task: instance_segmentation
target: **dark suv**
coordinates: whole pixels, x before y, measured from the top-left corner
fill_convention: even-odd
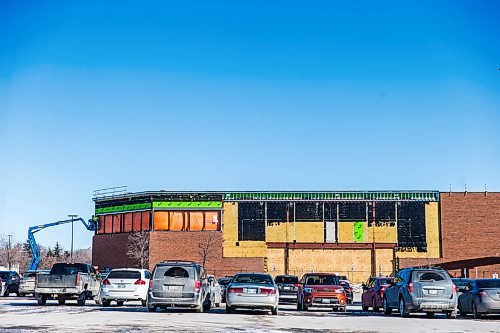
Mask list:
[[[385,291],[383,297],[383,306],[385,314],[390,314],[393,308],[399,309],[401,317],[407,317],[410,312],[425,312],[428,317],[433,317],[436,312],[445,313],[448,318],[456,318],[457,298],[456,288],[447,272],[443,269],[429,268],[406,268],[399,271],[396,275],[395,279]]]
[[[279,302],[291,302],[295,303],[297,299],[297,292],[299,284],[299,278],[294,275],[277,275],[275,278],[275,282],[278,287],[279,291]]]
[[[157,307],[167,308],[172,306],[193,308],[198,312],[208,311],[211,307],[210,286],[205,272],[202,266],[193,262],[170,262],[166,262],[158,263],[153,270],[148,292],[147,303],[148,310],[152,312],[156,311]]]
[[[14,293],[19,296],[19,290],[20,278],[19,274],[15,271],[0,271],[0,282],[1,280],[0,291],[4,292],[3,293],[3,296],[9,296],[10,293]]]

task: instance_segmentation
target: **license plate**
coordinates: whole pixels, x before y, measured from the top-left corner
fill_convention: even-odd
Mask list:
[[[322,303],[330,303],[330,299],[322,299]]]
[[[438,291],[436,290],[431,290],[433,289],[429,290],[429,294],[434,294],[432,295],[438,294]]]
[[[257,293],[257,289],[253,288],[243,288],[243,291],[244,293],[255,294]]]
[[[124,284],[117,284],[117,288],[120,288],[118,289],[122,288],[126,288],[126,285]]]
[[[291,290],[291,287],[286,286],[285,288],[284,286],[284,290]]]
[[[168,286],[167,290],[168,289],[170,291],[180,291],[182,290],[182,286]]]

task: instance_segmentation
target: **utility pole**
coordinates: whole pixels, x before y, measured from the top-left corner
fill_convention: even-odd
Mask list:
[[[71,214],[67,216],[71,218],[71,250],[70,254],[71,258],[71,261],[73,261],[73,243],[74,233],[74,229],[73,224],[74,226],[73,219],[78,216],[76,215]]]
[[[11,259],[10,255],[11,251],[11,240],[12,234],[9,234],[8,237],[7,254],[7,259],[8,269],[11,270]]]

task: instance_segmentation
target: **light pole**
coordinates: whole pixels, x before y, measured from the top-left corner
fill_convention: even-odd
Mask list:
[[[8,240],[7,257],[8,268],[10,271],[11,267],[11,260],[10,256],[11,248],[11,240],[12,234],[9,234],[8,236]]]
[[[71,214],[67,216],[71,218],[71,252],[70,257],[71,255],[71,261],[73,261],[73,243],[74,231],[73,224],[74,226],[73,219],[78,216],[76,215]]]

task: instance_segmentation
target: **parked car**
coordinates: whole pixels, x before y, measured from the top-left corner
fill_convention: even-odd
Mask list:
[[[226,313],[232,313],[236,308],[259,309],[269,309],[273,315],[277,315],[278,311],[279,295],[278,288],[269,274],[249,273],[241,273],[235,275],[227,287],[226,296]]]
[[[30,294],[34,295],[35,291],[35,287],[36,279],[37,274],[47,274],[51,271],[47,270],[41,270],[37,271],[28,271],[24,273],[20,280],[19,289],[19,295],[21,296],[25,296],[29,294]]]
[[[234,276],[226,276],[218,279],[218,282],[221,288],[222,300],[223,303],[227,302],[226,301],[226,290],[227,286],[230,282],[233,277]]]
[[[458,301],[458,308],[461,316],[465,316],[470,313],[477,319],[481,317],[484,314],[489,314],[500,313],[500,279],[478,279],[470,281],[462,291]]]
[[[346,306],[347,302],[345,290],[342,287],[338,278],[335,274],[323,273],[308,273],[303,276],[300,282],[297,298],[297,310],[302,311],[307,311],[312,307],[331,308],[334,310],[346,311]]]
[[[340,285],[343,287],[346,294],[346,300],[347,304],[352,304],[353,302],[353,291],[349,281],[345,280],[340,280]]]
[[[468,283],[472,281],[472,279],[464,278],[452,278],[452,281],[456,287],[457,291],[457,297],[460,297],[461,293],[462,295],[462,290],[465,288]]]
[[[77,299],[77,304],[83,306],[87,299],[93,299],[98,296],[100,284],[95,270],[90,264],[82,263],[55,263],[51,269],[49,274],[43,274],[37,275],[35,290],[35,296],[39,305],[45,305],[47,300],[52,299],[57,299],[60,305],[64,305],[66,300]]]
[[[363,292],[361,297],[362,307],[363,311],[367,311],[371,307],[374,312],[378,312],[383,305],[383,296],[386,288],[390,286],[394,279],[393,277],[370,277],[370,278],[367,284],[363,284]]]
[[[433,317],[436,312],[446,313],[447,318],[456,318],[456,313],[457,301],[456,288],[447,272],[443,269],[425,268],[405,268],[398,272],[395,279],[391,285],[385,289],[383,300],[384,314],[390,314],[393,308],[398,308],[401,317],[407,317],[412,312],[425,312],[428,317]]]
[[[299,278],[294,275],[277,275],[275,278],[275,282],[278,287],[279,293],[279,302],[291,302],[295,303],[297,299],[297,292],[299,285]]]
[[[211,307],[210,286],[208,282],[206,274],[202,266],[193,262],[167,262],[158,263],[155,267],[152,274],[152,280],[150,281],[147,302],[147,307],[150,312],[155,312],[158,307],[166,308],[173,306],[193,308],[198,312],[208,311]]]
[[[151,277],[151,273],[145,269],[125,268],[120,269],[114,269],[109,272],[101,284],[99,294],[99,299],[103,307],[109,306],[112,301],[116,302],[118,306],[122,306],[127,301],[140,301],[142,306],[146,306],[149,283]]]
[[[5,271],[0,271],[1,286],[2,294],[5,297],[9,296],[11,293],[15,293],[18,297],[19,295],[19,290],[20,278],[19,274],[15,271],[9,270]]]
[[[222,295],[221,288],[217,280],[213,275],[208,275],[208,281],[210,286],[211,298],[211,304],[215,305],[215,307],[220,307],[220,303],[222,302]]]

